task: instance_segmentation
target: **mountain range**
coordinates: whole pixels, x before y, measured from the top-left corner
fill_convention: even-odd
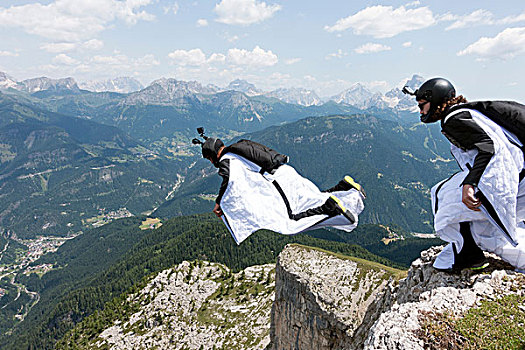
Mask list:
[[[235,272],[253,265],[273,262],[287,243],[300,243],[350,255],[391,266],[401,267],[390,260],[377,256],[354,244],[319,239],[306,235],[281,235],[262,230],[237,247],[226,228],[215,216],[207,214],[180,217],[165,221],[160,229],[143,231],[139,229],[140,218],[125,218],[99,228],[88,230],[83,234],[63,244],[56,253],[46,255],[31,265],[51,264],[57,267],[41,277],[34,273],[30,275],[18,274],[17,282],[40,294],[40,300],[31,309],[23,321],[13,328],[13,324],[0,325],[0,348],[5,349],[18,349],[23,348],[46,349],[54,348],[53,344],[75,325],[94,312],[101,312],[105,304],[109,303],[123,293],[135,288],[152,275],[183,261],[200,260],[204,259],[225,264]],[[0,321],[5,319],[6,311],[0,301]],[[14,301],[16,308],[23,308],[23,300]],[[385,231],[376,226],[373,230]],[[125,313],[129,310],[120,309]]]
[[[77,84],[72,78],[52,79],[44,77],[25,80],[19,83],[5,73],[0,72],[0,89],[10,88],[31,93],[48,89],[68,91],[75,94],[80,89],[96,92],[132,93],[146,89],[158,91],[158,87],[149,88],[155,85],[159,86],[172,98],[190,93],[207,94],[215,94],[227,91],[235,91],[240,92],[250,97],[257,96],[265,96],[275,98],[287,103],[304,106],[321,105],[329,101],[351,105],[358,108],[365,109],[373,107],[386,108],[392,108],[400,110],[414,110],[416,106],[413,102],[413,98],[405,95],[397,87],[383,94],[378,92],[374,93],[367,88],[361,83],[356,83],[347,89],[331,97],[319,97],[315,91],[297,87],[281,88],[271,91],[263,91],[247,81],[239,79],[234,80],[224,87],[220,87],[213,85],[204,86],[195,81],[187,82],[169,78],[157,79],[145,87],[136,79],[131,77],[121,77],[99,81],[90,81]],[[414,89],[418,87],[425,81],[420,75],[414,75],[405,84]],[[137,95],[133,99],[138,99]]]

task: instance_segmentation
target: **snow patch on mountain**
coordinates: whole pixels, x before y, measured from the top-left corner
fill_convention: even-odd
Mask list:
[[[7,74],[3,72],[0,72],[0,89],[16,88],[17,84],[16,80]]]
[[[264,94],[265,96],[272,97],[276,98],[282,101],[287,103],[296,104],[304,106],[321,105],[322,101],[320,97],[313,91],[302,88],[281,88]]]
[[[233,81],[229,83],[229,84],[226,88],[226,90],[232,90],[245,93],[246,95],[251,96],[261,95],[264,92],[256,87],[255,85],[248,82],[244,80],[238,79],[237,79]]]
[[[63,91],[72,91],[77,92],[80,90],[75,80],[71,77],[58,79],[54,79],[46,77],[40,77],[38,78],[34,78],[21,81],[17,85],[17,89],[25,92],[32,93],[48,90]]]
[[[80,88],[86,90],[96,92],[107,92],[128,93],[138,91],[143,89],[145,87],[138,80],[132,77],[116,77],[118,78],[103,80],[93,80],[81,83],[79,85]]]

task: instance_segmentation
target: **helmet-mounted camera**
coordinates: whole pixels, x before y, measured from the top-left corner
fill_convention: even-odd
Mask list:
[[[208,137],[204,135],[205,132],[203,127],[198,127],[197,130],[198,134],[199,132],[200,137],[207,141]],[[196,145],[198,144],[202,145],[205,143],[200,140],[196,138],[195,138],[193,139],[192,140],[192,144]]]
[[[202,139],[204,139],[204,142],[196,138],[192,139],[192,143],[196,145],[201,145],[202,149],[202,155],[203,157],[211,160],[213,164],[217,167],[218,165],[218,156],[220,149],[225,145],[220,139],[204,136],[205,132],[203,127],[198,127],[197,131]]]
[[[417,96],[416,95],[418,91],[417,88],[415,91],[411,91],[409,87],[407,85],[403,87],[402,91],[405,95],[406,94],[413,96]]]

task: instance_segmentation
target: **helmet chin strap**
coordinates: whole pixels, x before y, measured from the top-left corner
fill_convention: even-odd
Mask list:
[[[421,114],[420,118],[421,122],[426,123],[433,123],[439,120],[433,117],[435,113],[437,108],[432,107],[432,104],[429,110],[426,114]]]

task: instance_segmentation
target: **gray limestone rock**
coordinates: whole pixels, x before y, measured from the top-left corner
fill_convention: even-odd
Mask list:
[[[364,333],[360,327],[370,322],[369,310],[375,310],[383,299],[383,295],[388,294],[391,288],[394,272],[390,269],[355,259],[348,259],[315,249],[293,245],[289,245],[279,255],[276,271],[276,289],[275,300],[272,311],[271,343],[268,349],[352,349],[361,341]]]

